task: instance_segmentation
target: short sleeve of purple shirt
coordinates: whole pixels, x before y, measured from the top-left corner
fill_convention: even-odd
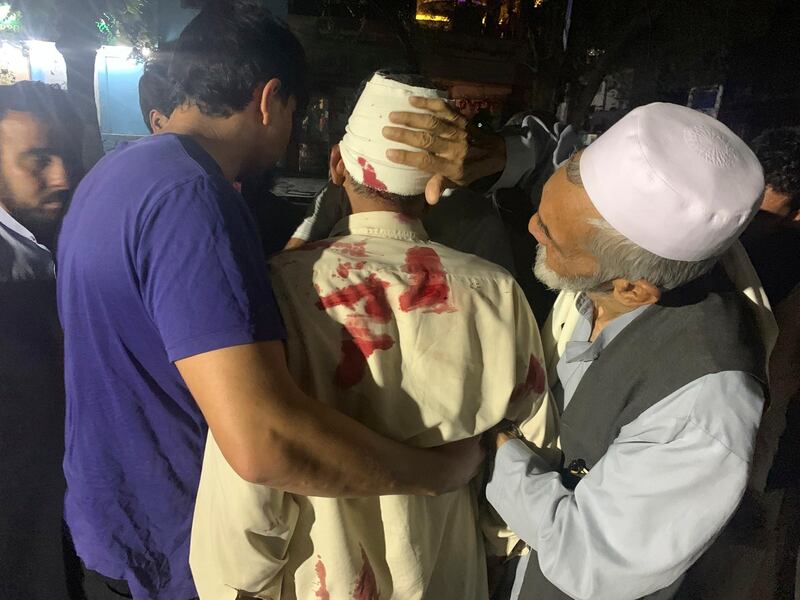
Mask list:
[[[265,263],[253,259],[253,249],[247,246],[247,231],[242,231],[239,199],[235,190],[227,184],[220,185],[205,178],[182,183],[165,193],[145,217],[135,254],[144,305],[160,334],[170,361],[226,347],[284,337],[284,329],[269,282]]]

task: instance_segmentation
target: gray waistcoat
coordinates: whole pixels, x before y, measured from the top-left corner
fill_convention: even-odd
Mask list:
[[[561,418],[561,441],[565,467],[581,458],[588,470],[601,459],[623,428],[652,406],[689,383],[706,375],[726,371],[741,371],[752,375],[762,382],[766,381],[764,349],[754,318],[743,297],[732,290],[729,282],[717,269],[713,274],[664,295],[661,302],[645,311],[617,335],[587,370]],[[562,600],[570,598],[548,581],[541,572],[536,554],[533,550],[519,598],[523,600]],[[666,588],[647,596],[647,600],[666,600],[681,596],[683,577]],[[579,481],[565,472],[562,478],[567,486],[579,485]],[[574,567],[577,573],[583,566],[576,563]]]

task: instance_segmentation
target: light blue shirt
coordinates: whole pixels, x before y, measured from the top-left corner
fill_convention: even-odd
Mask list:
[[[633,600],[668,586],[684,573],[709,546],[734,512],[744,492],[764,401],[761,384],[743,372],[728,371],[704,376],[661,400],[625,427],[600,461],[573,491],[563,486],[558,472],[552,471],[546,461],[517,439],[504,444],[497,453],[493,477],[487,488],[487,498],[516,533],[536,551],[543,574],[556,586],[574,599]],[[582,318],[557,365],[559,381],[553,390],[563,406],[567,406],[587,369],[617,335],[646,309],[636,310],[612,321],[594,342],[589,342],[593,320],[593,304],[583,295],[576,302]],[[521,561],[512,598],[517,598],[528,560]]]

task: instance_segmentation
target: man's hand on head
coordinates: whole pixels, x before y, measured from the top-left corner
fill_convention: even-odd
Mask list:
[[[485,132],[469,124],[468,119],[453,108],[444,99],[411,97],[409,104],[427,113],[394,112],[389,115],[390,121],[401,127],[384,127],[383,134],[387,139],[421,149],[417,151],[390,149],[386,154],[389,160],[425,171],[433,175],[426,189],[426,199],[431,205],[438,202],[444,190],[450,187],[464,186],[480,179],[503,171],[506,163],[505,139],[499,134]]]

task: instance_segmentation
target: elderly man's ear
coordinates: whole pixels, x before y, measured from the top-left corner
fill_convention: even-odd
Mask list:
[[[631,281],[624,279],[616,279],[612,281],[613,289],[612,293],[616,301],[630,308],[653,304],[657,303],[660,299],[662,294],[660,289],[649,282],[643,279],[635,281]]]

